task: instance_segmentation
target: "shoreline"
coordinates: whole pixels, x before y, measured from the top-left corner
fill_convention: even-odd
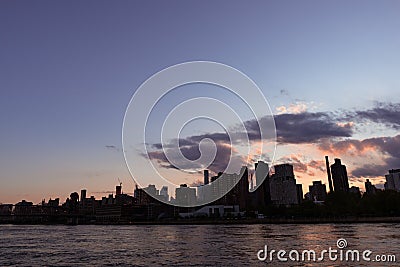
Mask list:
[[[360,224],[367,223],[371,224],[380,223],[400,223],[400,217],[345,217],[341,218],[284,218],[244,219],[191,219],[173,220],[151,221],[131,221],[109,222],[99,223],[101,222],[71,224],[74,225],[239,225],[262,224]],[[0,225],[72,225],[65,223],[39,222],[24,222],[0,221]]]

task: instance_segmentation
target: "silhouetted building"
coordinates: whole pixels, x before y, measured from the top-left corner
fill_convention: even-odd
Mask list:
[[[335,163],[331,165],[332,180],[333,180],[334,191],[347,192],[349,192],[349,186],[348,177],[347,173],[346,166],[341,164],[341,160],[337,158],[336,157],[335,162]]]
[[[209,183],[209,170],[204,170],[204,185],[210,184]]]
[[[159,195],[159,194],[158,190],[157,190],[155,185],[150,185],[152,184],[148,185],[148,187],[142,189],[144,190],[144,191],[154,198],[155,197],[158,195]]]
[[[326,163],[327,175],[328,179],[329,187],[330,192],[334,192],[332,181],[331,172],[329,164],[329,160],[328,156],[325,156]]]
[[[257,187],[262,184],[263,181],[268,177],[269,173],[269,168],[268,164],[262,161],[258,161],[255,165],[256,187]]]
[[[293,170],[293,166],[289,164],[283,164],[274,166],[275,172],[271,177],[270,182],[270,188],[271,200],[273,204],[278,205],[289,205],[298,204],[298,198],[296,182]]]
[[[400,169],[391,169],[393,170],[389,170],[389,174],[385,175],[386,180],[385,185],[385,190],[391,190],[400,191]]]
[[[59,205],[60,200],[61,199],[57,198],[53,200],[50,198],[47,204],[47,206],[56,207],[60,206]]]
[[[122,193],[122,185],[118,185],[117,187],[116,185],[116,195],[121,195]]]
[[[116,201],[113,195],[114,194],[109,194],[108,197],[102,197],[101,205],[112,205],[116,203]]]
[[[148,194],[143,188],[139,188],[137,185],[134,191],[134,196],[136,199],[138,204],[143,205],[147,205],[153,203],[158,203],[158,200],[157,200]],[[155,185],[154,188],[155,190]]]
[[[313,181],[313,185],[310,185],[309,188],[309,199],[313,201],[325,201],[327,194],[326,189],[326,185],[321,183],[323,182],[321,181]]]
[[[175,200],[176,204],[187,206],[194,205],[196,202],[196,189],[188,187],[186,184],[181,184],[179,188],[176,188]]]
[[[211,196],[213,199],[218,199],[209,205],[222,205],[226,206],[239,205],[239,209],[243,211],[247,209],[249,202],[249,179],[248,170],[246,166],[242,166],[239,174],[233,173],[234,174],[220,173],[210,185],[210,188],[204,190],[205,195],[204,199],[209,198],[206,196]]]
[[[12,215],[13,205],[11,204],[0,204],[0,222],[10,220],[8,219],[10,218],[5,216],[10,216]]]
[[[32,202],[29,202],[25,200],[22,200],[22,201],[15,204],[14,214],[17,215],[32,215],[34,211],[34,207]]]
[[[304,202],[303,201],[303,193],[302,184],[296,184],[296,190],[298,203]]]
[[[163,186],[161,190],[160,191],[160,200],[165,201],[169,201],[168,186]]]
[[[353,186],[350,188],[349,189],[349,193],[354,194],[355,194],[359,197],[361,197],[361,193],[359,187]]]
[[[270,187],[269,165],[262,161],[258,161],[255,165],[255,169],[256,189],[249,193],[250,202],[250,206],[253,210],[257,210],[261,209],[265,207],[271,203]]]
[[[84,204],[84,200],[85,202],[87,190],[86,189],[82,189],[81,192],[80,201],[82,204],[83,206]]]
[[[26,206],[24,207],[29,206],[33,206],[33,203],[31,202],[25,201],[27,200],[22,200],[22,201],[17,203],[15,206],[19,206],[22,207]]]
[[[375,186],[371,183],[369,179],[367,179],[365,183],[366,194],[372,195],[376,194],[377,190]]]

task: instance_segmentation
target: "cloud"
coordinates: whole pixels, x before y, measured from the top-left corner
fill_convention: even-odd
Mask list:
[[[374,152],[381,154],[380,159],[384,162],[381,164],[376,163],[364,164],[350,172],[353,177],[374,177],[381,176],[390,169],[399,167],[400,163],[400,135],[392,137],[377,137],[360,140],[351,139],[332,142],[327,142],[320,144],[320,149],[329,152],[339,154],[347,154],[353,156],[359,156],[364,157]]]
[[[306,112],[308,108],[307,104],[303,102],[298,102],[290,104],[288,107],[287,107],[283,105],[276,108],[278,114],[287,113],[295,114],[302,113]]]
[[[308,169],[308,168],[307,164],[303,163],[300,159],[300,158],[295,155],[289,155],[291,156],[284,157],[279,160],[280,161],[286,163],[292,164],[295,172],[306,173]]]
[[[119,151],[118,152],[121,150],[119,148],[113,145],[106,145],[105,148],[109,150]]]
[[[280,158],[277,162],[288,163],[292,165],[293,165],[295,173],[297,173],[296,176],[300,177],[302,177],[297,174],[305,174],[309,176],[316,176],[316,172],[320,171],[324,173],[325,173],[325,168],[324,170],[325,162],[324,160],[318,161],[314,160],[308,161],[305,158],[305,157],[299,154],[291,154],[291,155]]]
[[[325,173],[326,172],[325,161],[321,160],[312,160],[306,164],[310,167],[318,170]]]
[[[352,126],[348,124],[339,125],[330,113],[314,113],[304,112],[296,114],[280,114],[275,116],[275,120],[277,131],[277,139],[279,143],[290,144],[316,143],[326,138],[347,137],[351,136],[352,132]],[[155,150],[148,153],[149,158],[156,161],[164,168],[177,168],[169,162],[165,155],[163,150],[174,149],[174,144],[178,143],[182,154],[187,159],[192,161],[198,159],[201,155],[199,149],[199,142],[206,138],[212,139],[216,146],[217,152],[215,160],[208,168],[215,173],[225,170],[231,158],[238,164],[245,165],[247,162],[244,157],[232,150],[230,137],[225,133],[206,133],[208,134],[196,135],[187,137],[164,144],[157,143],[150,146]],[[260,122],[255,120],[251,120],[244,122],[247,133],[236,133],[236,140],[232,140],[232,144],[234,145],[244,141],[245,134],[253,144],[260,141],[261,137],[259,129],[260,125],[269,125],[265,122],[272,119],[266,116],[262,118]],[[306,171],[306,167],[300,162],[293,161],[297,169]],[[183,167],[190,169],[201,168],[200,162],[196,167],[190,162]]]
[[[303,112],[305,113],[293,114],[282,114],[275,116],[275,121],[276,125],[278,142],[283,143],[290,143],[294,144],[305,143],[314,143],[326,138],[349,137],[353,135],[353,129],[350,125],[340,126],[330,113],[317,112],[315,113]]]
[[[386,164],[382,165],[371,164],[367,164],[365,165],[361,166],[363,167],[355,168],[351,173],[351,174],[353,177],[362,178],[368,178],[381,176],[388,171],[388,168]]]
[[[315,143],[327,138],[347,137],[351,137],[353,133],[353,125],[350,123],[339,123],[331,113],[317,112],[318,113],[302,112],[304,113],[292,114],[279,114],[274,116],[278,143],[294,144],[309,143]],[[244,123],[250,140],[259,140],[260,138],[259,125],[257,120],[249,120]],[[269,119],[268,117],[264,117],[260,120],[265,120]]]
[[[182,154],[188,161],[182,161],[178,158],[172,158],[171,161],[176,163],[181,167],[185,169],[190,169],[207,168],[212,172],[217,173],[226,170],[231,159],[233,166],[247,165],[246,158],[241,156],[227,141],[223,134],[209,134],[207,135],[192,136],[187,139],[180,139],[179,148]],[[216,147],[216,155],[214,160],[210,166],[206,166],[201,162],[196,163],[190,162],[200,158],[201,154],[199,148],[199,143],[203,138],[200,137],[205,137],[213,139]],[[148,152],[148,157],[153,160],[155,160],[164,168],[170,169],[173,168],[177,169],[167,158],[165,155],[164,150],[160,149]],[[168,143],[163,148],[167,150],[173,151],[177,148],[172,147],[172,143]],[[205,147],[204,153],[207,153],[207,147]],[[155,149],[161,146],[156,144]]]
[[[362,121],[369,121],[383,124],[386,126],[396,129],[400,129],[400,103],[388,103],[378,102],[374,108],[366,110],[362,110],[351,112],[347,112],[347,117]]]
[[[289,91],[285,89],[281,89],[280,92],[281,95],[285,96],[289,96]]]
[[[382,156],[381,161],[374,164],[367,164],[355,168],[352,172],[352,177],[373,177],[385,173],[388,169],[398,167],[400,163],[400,135],[393,137],[375,137],[362,140],[350,139],[354,133],[356,123],[368,121],[382,124],[396,129],[400,128],[400,104],[384,103],[379,103],[375,108],[359,111],[340,111],[336,113],[330,112],[310,112],[302,105],[297,106],[293,103],[292,108],[286,108],[283,113],[274,116],[278,143],[299,145],[304,144],[315,144],[321,151],[353,156],[366,157],[373,157],[369,154]],[[224,133],[210,133],[191,136],[179,139],[179,147],[182,153],[187,159],[194,160],[200,158],[199,142],[206,138],[212,139],[217,146],[217,157],[209,169],[215,173],[225,169],[231,157],[235,157],[236,162],[245,164],[245,159],[232,150],[231,143],[235,145],[244,140],[243,136],[247,135],[252,144],[260,141],[261,137],[259,129],[260,125],[268,125],[264,122],[272,119],[267,116],[258,121],[250,120],[244,122],[246,133],[238,133],[239,138],[230,141],[228,134]],[[302,162],[299,158],[288,159],[288,163],[292,163],[298,171],[308,172],[311,177],[315,171],[324,171],[325,166],[323,161]],[[162,145],[158,143],[152,145],[153,151],[148,154],[150,158],[157,161],[165,168],[175,168],[166,158],[162,149],[173,149],[173,142]],[[200,169],[203,166],[195,166]],[[313,171],[306,169],[310,167]]]

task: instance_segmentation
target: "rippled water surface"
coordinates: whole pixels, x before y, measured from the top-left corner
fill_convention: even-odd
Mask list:
[[[322,262],[280,262],[276,259],[272,262],[260,262],[255,254],[267,244],[269,249],[289,251],[295,249],[301,251],[305,249],[312,249],[318,252],[329,247],[336,248],[336,240],[344,237],[348,243],[347,249],[372,250],[374,255],[379,254],[397,254],[400,263],[400,224],[339,224],[299,225],[289,224],[285,225],[173,225],[159,226],[155,225],[143,226],[40,226],[0,225],[0,266],[399,266],[399,264],[387,264],[372,262],[345,263],[326,260]]]

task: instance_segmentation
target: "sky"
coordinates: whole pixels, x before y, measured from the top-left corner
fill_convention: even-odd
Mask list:
[[[114,190],[119,178],[123,184],[124,192],[132,193],[134,185],[124,161],[121,138],[123,118],[129,101],[139,86],[152,75],[172,65],[188,61],[203,60],[219,62],[232,66],[249,76],[261,89],[268,100],[275,115],[278,143],[276,162],[289,162],[295,165],[296,177],[305,190],[313,180],[326,180],[323,168],[324,155],[341,157],[349,172],[351,184],[363,187],[364,178],[369,178],[376,184],[382,184],[387,168],[400,168],[400,96],[400,33],[400,1],[254,1],[250,3],[240,1],[0,1],[0,203],[15,203],[23,199],[39,203],[43,198],[60,197],[62,202],[72,192],[87,188],[89,194],[100,196]],[[181,99],[206,94],[208,90],[223,99],[224,93],[211,91],[212,86],[190,85]],[[218,129],[203,123],[197,132],[189,129],[184,138],[189,139],[197,135],[212,136]],[[168,110],[179,97],[171,97],[160,104],[160,110]],[[247,121],[250,126],[253,121],[248,117]],[[227,97],[227,102],[237,100]]]

